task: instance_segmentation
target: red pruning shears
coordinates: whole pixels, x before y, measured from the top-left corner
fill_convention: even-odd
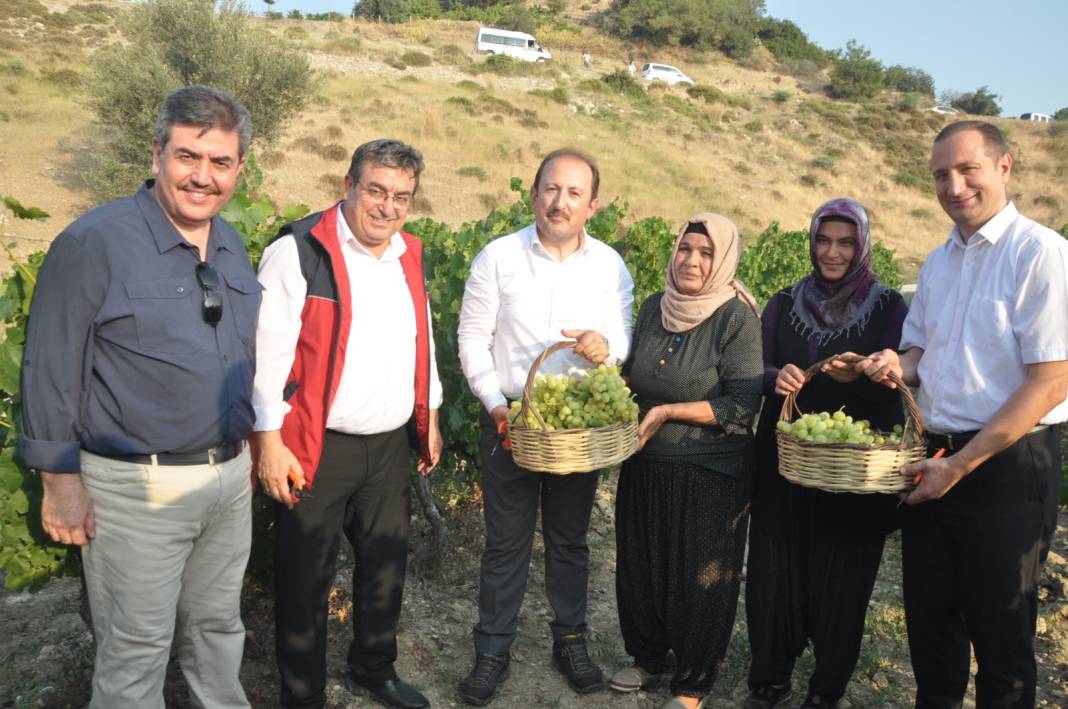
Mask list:
[[[911,482],[906,488],[905,493],[900,499],[897,507],[900,507],[923,480],[923,471],[916,473]],[[945,453],[945,448],[941,448],[930,458],[935,459],[941,458]]]
[[[498,422],[496,432],[497,430],[498,442],[491,451],[491,455],[496,452],[497,446],[499,445],[509,451],[511,447],[511,440],[508,434],[508,422],[506,418]]]

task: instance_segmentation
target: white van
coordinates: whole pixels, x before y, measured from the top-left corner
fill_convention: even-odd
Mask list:
[[[1047,123],[1052,121],[1052,117],[1048,114],[1037,112],[1023,113],[1020,118],[1024,120]]]
[[[477,33],[475,53],[502,54],[522,60],[532,62],[539,62],[551,59],[551,53],[542,47],[532,35],[526,33],[499,29],[481,27]]]

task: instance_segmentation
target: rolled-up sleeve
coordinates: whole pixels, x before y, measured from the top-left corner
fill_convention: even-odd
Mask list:
[[[107,290],[108,274],[102,259],[79,238],[63,233],[53,242],[38,275],[28,322],[21,377],[22,424],[15,455],[27,466],[54,473],[80,473],[80,457],[83,403],[92,367],[93,337],[94,323]]]
[[[760,406],[763,377],[763,361],[761,343],[761,326],[757,316],[747,307],[739,308],[726,334],[726,340],[721,347],[722,355],[719,371],[722,389],[720,394],[711,398],[709,402],[718,423],[729,434],[747,434]]]

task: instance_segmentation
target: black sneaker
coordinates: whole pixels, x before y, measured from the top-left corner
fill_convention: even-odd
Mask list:
[[[554,642],[553,649],[553,666],[564,675],[570,688],[579,693],[584,694],[593,692],[603,689],[605,683],[601,669],[590,659],[584,637],[576,635],[562,638]]]
[[[772,709],[786,704],[792,695],[791,686],[788,682],[777,685],[762,685],[752,689],[744,703],[742,709]]]
[[[837,700],[826,696],[814,693],[809,693],[799,709],[836,709],[838,703]]]
[[[459,686],[460,696],[466,704],[477,706],[485,706],[491,702],[499,687],[510,675],[510,659],[508,655],[502,656],[496,656],[484,654],[477,654],[475,664],[472,670]]]

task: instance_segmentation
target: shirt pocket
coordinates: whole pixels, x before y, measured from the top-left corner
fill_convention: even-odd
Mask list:
[[[224,276],[228,290],[228,305],[232,308],[236,331],[245,344],[249,344],[254,335],[257,326],[259,309],[263,287],[256,278],[244,276]]]
[[[192,276],[187,278],[170,278],[125,283],[125,289],[130,302],[140,348],[146,352],[173,354],[186,354],[194,352],[199,348],[194,323],[202,319],[200,298],[201,290]]]

